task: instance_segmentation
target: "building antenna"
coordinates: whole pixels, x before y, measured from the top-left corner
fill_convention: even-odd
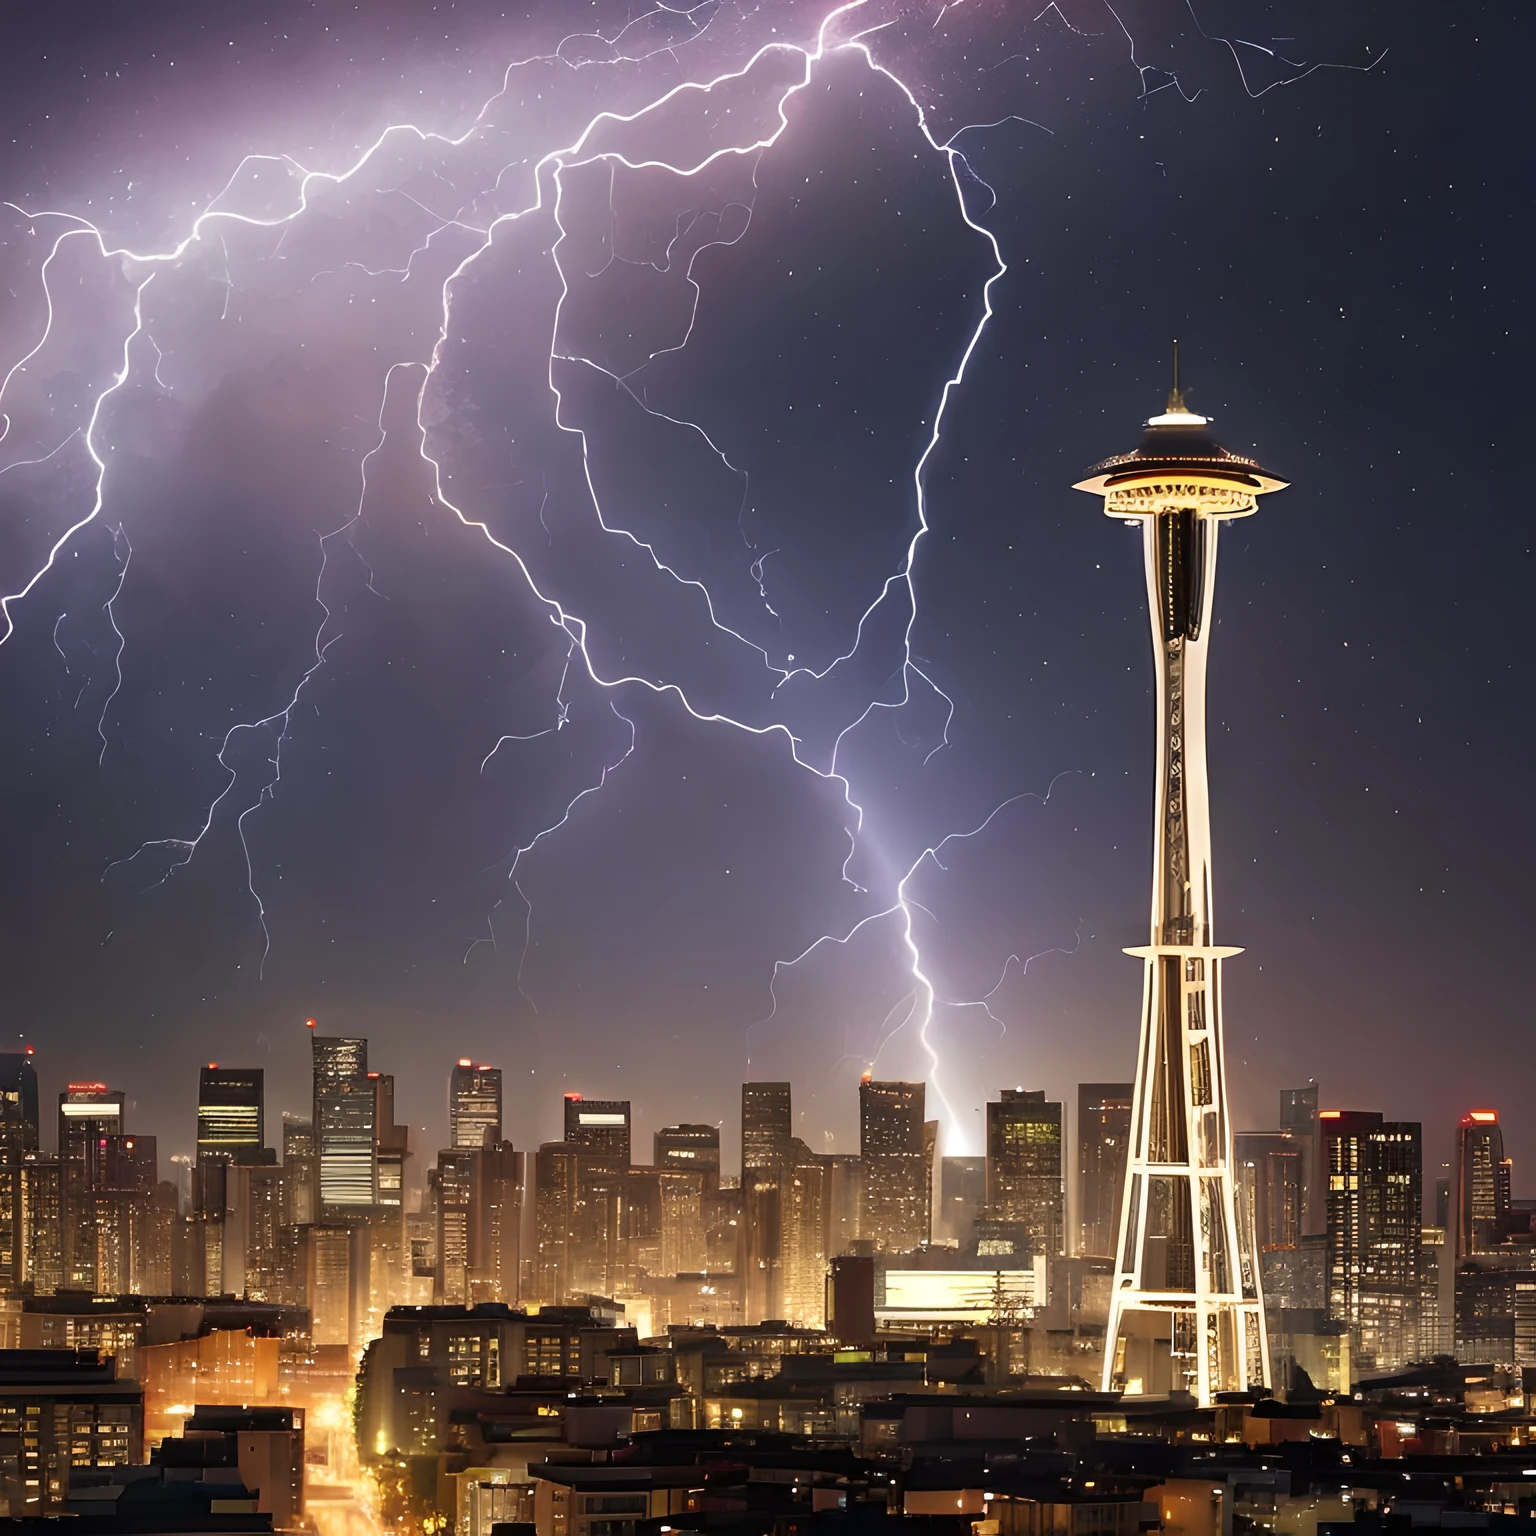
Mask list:
[[[1169,393],[1166,409],[1168,413],[1185,412],[1186,408],[1179,380],[1179,341],[1175,337],[1172,342],[1172,386]]]

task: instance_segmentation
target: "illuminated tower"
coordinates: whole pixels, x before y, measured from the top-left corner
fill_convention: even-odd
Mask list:
[[[1213,441],[1207,420],[1184,407],[1174,352],[1174,384],[1165,413],[1148,420],[1140,448],[1095,466],[1077,488],[1103,497],[1106,514],[1141,526],[1158,698],[1156,825],[1150,945],[1127,952],[1144,960],[1143,1013],[1128,1165],[1106,1342],[1104,1383],[1132,1393],[1192,1392],[1204,1406],[1218,1393],[1269,1381],[1258,1267],[1250,1234],[1239,1231],[1232,1173],[1232,1135],[1226,1111],[1220,985],[1221,961],[1241,951],[1213,945],[1211,860],[1205,733],[1205,678],[1220,523],[1255,511],[1257,497],[1285,484]]]

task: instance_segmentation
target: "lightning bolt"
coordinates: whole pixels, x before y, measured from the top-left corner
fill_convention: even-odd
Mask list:
[[[846,816],[842,880],[864,894],[852,873],[867,815],[842,764],[847,743],[879,711],[902,711],[920,691],[943,704],[943,724],[924,762],[947,747],[955,702],[913,654],[919,555],[930,530],[927,471],[993,311],[994,288],[1008,270],[995,234],[968,207],[967,183],[991,192],[956,146],[963,135],[1023,116],[965,125],[941,141],[914,89],[876,57],[870,40],[900,18],[878,19],[874,0],[846,0],[826,12],[809,42],[768,41],[737,68],[678,83],[626,111],[600,110],[564,145],[503,164],[485,196],[496,197],[509,176],[532,175],[533,197],[517,209],[478,221],[466,206],[443,213],[401,187],[375,188],[375,195],[400,197],[432,225],[399,266],[343,262],[367,278],[413,282],[421,259],[448,233],[476,242],[441,284],[435,338],[426,354],[391,362],[381,380],[378,441],[360,460],[358,500],[341,522],[318,536],[313,653],[278,708],[229,727],[214,757],[228,777],[188,835],[152,839],[107,868],[130,865],[152,851],[166,855],[156,886],[192,861],[242,776],[230,755],[246,739],[264,742],[269,774],[235,816],[248,889],[263,937],[262,966],[272,948],[266,907],[257,889],[248,822],[278,794],[294,709],[342,635],[324,593],[334,542],[349,544],[368,504],[370,465],[390,440],[386,411],[392,386],[408,378],[414,391],[415,453],[428,470],[434,506],[483,538],[507,562],[567,645],[551,723],[535,731],[502,733],[484,754],[481,773],[500,751],[565,729],[575,706],[567,689],[573,673],[583,676],[628,731],[627,743],[548,825],[508,852],[499,867],[525,910],[519,993],[535,916],[520,879],[525,861],[568,825],[636,751],[636,723],[618,707],[624,691],[641,690],[676,706],[698,723],[758,738],[782,751],[797,770],[834,789]],[[703,251],[744,239],[755,211],[757,166],[788,129],[790,104],[831,54],[854,55],[901,94],[930,152],[945,163],[959,218],[984,244],[991,263],[977,316],[937,397],[928,438],[909,473],[914,529],[901,557],[860,612],[846,647],[818,666],[782,659],[723,620],[708,584],[664,559],[656,545],[607,512],[593,472],[587,430],[569,419],[557,369],[577,363],[606,378],[649,416],[695,435],[742,486],[738,528],[747,508],[749,477],[699,425],[650,406],[634,378],[561,346],[561,324],[572,289],[565,264],[567,177],[591,166],[634,175],[653,170],[693,179],[718,163],[750,164],[752,196],[718,211],[714,233],[696,246],[683,273],[693,297],[680,337],[645,360],[685,350],[694,334],[702,291],[694,271]],[[577,438],[587,493],[600,530],[641,554],[687,601],[701,604],[712,630],[758,660],[772,701],[814,688],[858,656],[876,615],[891,609],[900,622],[899,694],[872,698],[845,719],[824,756],[811,751],[787,719],[755,720],[696,703],[677,681],[603,670],[589,647],[589,622],[538,583],[523,554],[447,494],[442,458],[432,452],[425,400],[451,346],[456,290],[492,249],[498,230],[546,214],[557,232],[549,253],[559,278],[545,375],[558,429]],[[248,153],[174,244],[143,252],[112,244],[98,226],[77,214],[5,203],[31,227],[56,231],[38,271],[45,311],[41,335],[0,379],[0,445],[12,436],[6,396],[50,343],[57,318],[53,268],[71,242],[89,242],[103,263],[117,265],[133,289],[118,366],[92,401],[87,420],[46,455],[0,465],[0,473],[49,460],[79,439],[93,468],[90,503],[68,520],[21,586],[0,596],[0,646],[15,632],[14,608],[26,600],[81,531],[104,516],[109,459],[99,437],[103,410],[139,368],[163,391],[165,355],[145,326],[145,292],[197,248],[218,247],[225,321],[238,288],[226,232],[239,228],[277,230],[277,251],[324,190],[345,188],[389,146],[413,143],[448,153],[485,137],[496,105],[511,94],[517,72],[534,65],[579,72],[664,58],[681,73],[681,53],[707,35],[723,7],[709,0],[686,10],[658,4],[613,35],[571,33],[552,52],[514,61],[464,133],[450,136],[406,123],[389,125],[340,172],[309,169],[287,154]],[[822,935],[793,958],[776,962],[767,983],[775,1016],[779,976],[825,946],[845,946],[871,925],[889,924],[897,936],[911,988],[883,1022],[874,1057],[899,1030],[916,1028],[949,1141],[966,1132],[944,1088],[941,1057],[931,1032],[938,1007],[986,1009],[1019,957],[1010,954],[992,991],[970,1000],[941,997],[915,927],[915,913],[932,916],[910,890],[924,868],[942,869],[945,848],[983,835],[1002,811],[1025,799],[1047,804],[1060,776],[1043,793],[1011,795],[967,831],[949,833],[921,850],[877,907],[840,935]],[[767,130],[694,156],[630,155],[612,141],[676,101],[710,97],[766,66],[793,64]],[[120,570],[105,612],[115,636],[114,685],[97,722],[103,763],[109,751],[108,721],[122,688],[128,643],[113,608],[129,578],[132,547],[120,526]],[[279,212],[241,211],[241,192],[276,177],[291,199]],[[1103,5],[1125,36],[1143,96],[1172,86],[1192,101],[1174,75],[1154,85],[1117,10]],[[774,550],[756,554],[742,529],[751,579],[767,614],[776,619],[764,572]],[[670,270],[678,243],[695,232],[698,214],[679,221],[661,259]],[[497,902],[464,959],[484,943],[495,947]],[[956,5],[940,8],[935,28]]]

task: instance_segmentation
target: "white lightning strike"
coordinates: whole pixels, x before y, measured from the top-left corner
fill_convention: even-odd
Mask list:
[[[429,251],[434,239],[451,229],[474,235],[480,242],[442,283],[440,324],[429,356],[397,360],[386,369],[381,386],[378,441],[361,460],[358,503],[342,523],[318,536],[320,559],[314,598],[320,614],[311,658],[283,705],[269,714],[230,726],[215,757],[229,779],[208,805],[201,824],[191,836],[153,839],[108,868],[131,863],[151,849],[168,850],[173,856],[155,885],[162,883],[193,858],[240,775],[228,759],[232,744],[249,732],[267,732],[271,743],[267,759],[273,772],[252,801],[240,810],[236,822],[245,859],[247,884],[264,938],[263,966],[271,945],[264,904],[257,890],[246,821],[274,797],[282,778],[282,753],[294,711],[308,683],[324,665],[330,648],[341,638],[323,594],[330,542],[348,535],[363,515],[367,496],[369,463],[388,441],[385,414],[391,380],[398,370],[418,370],[415,418],[420,459],[430,468],[435,502],[511,560],[532,596],[545,608],[550,622],[568,636],[569,648],[557,695],[555,724],[528,734],[499,736],[479,764],[482,772],[504,745],[535,739],[562,729],[569,721],[571,706],[565,691],[571,666],[579,666],[592,684],[608,692],[634,687],[673,701],[699,722],[781,742],[796,767],[837,788],[848,813],[848,850],[841,869],[846,883],[855,884],[847,871],[859,848],[865,813],[839,763],[843,745],[878,710],[896,710],[911,702],[915,684],[943,700],[947,710],[939,740],[924,762],[946,745],[955,707],[952,699],[913,658],[912,637],[917,618],[915,570],[922,543],[929,531],[926,470],[942,436],[948,412],[993,313],[993,289],[1007,270],[996,236],[967,209],[962,174],[978,181],[955,144],[963,134],[988,124],[967,125],[942,142],[933,133],[925,110],[910,87],[875,58],[866,39],[892,23],[883,21],[837,39],[836,30],[874,0],[845,0],[827,12],[810,46],[774,41],[758,49],[741,68],[722,72],[702,81],[682,81],[630,113],[598,112],[568,145],[504,166],[496,177],[494,191],[509,171],[533,167],[534,197],[529,205],[480,225],[439,213],[400,188],[381,189],[401,195],[436,223],[402,266],[375,269],[355,260],[343,264],[372,276],[390,275],[409,282],[417,258]],[[707,584],[676,569],[662,558],[653,544],[606,516],[593,478],[586,432],[562,419],[564,402],[554,374],[557,363],[578,361],[609,378],[651,416],[693,431],[743,483],[742,513],[746,507],[746,476],[698,424],[669,416],[650,407],[625,375],[616,374],[587,358],[560,354],[558,347],[560,320],[570,289],[558,252],[568,233],[561,219],[567,172],[601,162],[612,172],[656,169],[691,178],[724,159],[753,160],[753,188],[757,160],[777,143],[789,123],[787,108],[792,99],[810,85],[816,65],[832,53],[855,53],[902,93],[931,152],[945,160],[961,220],[987,243],[994,268],[983,284],[981,312],[939,394],[928,439],[910,474],[916,526],[901,558],[860,615],[847,649],[819,668],[797,665],[792,654],[782,666],[764,648],[721,620]],[[547,380],[555,405],[555,424],[579,438],[585,481],[601,530],[644,552],[656,570],[701,601],[714,629],[757,655],[772,680],[771,698],[794,680],[822,681],[857,654],[875,612],[894,600],[903,618],[900,697],[893,700],[872,700],[838,731],[827,761],[818,764],[802,754],[802,743],[785,721],[762,725],[694,705],[679,684],[633,675],[604,676],[587,649],[588,622],[538,586],[522,554],[445,496],[440,462],[430,454],[422,400],[440,363],[450,334],[455,284],[490,250],[497,227],[543,211],[549,212],[558,234],[550,253],[561,280],[551,333]],[[511,91],[515,72],[530,64],[557,64],[575,72],[620,62],[640,63],[665,52],[676,62],[679,50],[704,35],[719,8],[713,0],[686,10],[660,5],[632,21],[612,39],[584,32],[566,37],[552,53],[515,61],[505,72],[500,90],[487,100],[464,133],[452,137],[407,123],[388,125],[343,171],[310,170],[286,154],[248,154],[241,159],[224,185],[194,217],[183,238],[164,250],[139,252],[110,244],[98,226],[78,215],[54,210],[30,212],[13,203],[5,204],[36,226],[56,219],[66,226],[56,237],[39,270],[46,311],[41,337],[0,378],[0,408],[13,383],[50,341],[56,316],[51,270],[66,242],[83,239],[92,243],[103,260],[113,260],[135,273],[131,325],[121,344],[121,365],[93,401],[87,422],[42,459],[20,460],[0,467],[0,475],[23,464],[45,462],[80,434],[96,471],[91,505],[55,538],[41,564],[16,591],[0,596],[0,645],[14,633],[13,607],[27,598],[79,532],[101,517],[105,506],[107,461],[96,437],[104,404],[126,383],[134,369],[135,343],[142,334],[154,351],[152,376],[158,388],[167,389],[160,370],[165,355],[144,329],[144,295],[155,276],[207,240],[216,239],[223,253],[223,318],[229,315],[236,285],[227,244],[219,224],[281,230],[279,245],[310,208],[314,192],[322,186],[341,187],[359,174],[387,144],[403,138],[452,150],[465,145],[485,128],[494,105]],[[630,125],[686,93],[708,94],[749,74],[760,62],[774,54],[798,58],[800,69],[777,99],[777,125],[760,137],[714,150],[690,164],[677,164],[665,159],[633,159],[613,148],[593,147],[598,129]],[[936,1005],[986,1009],[997,988],[975,1000],[952,1000],[940,997],[928,973],[914,928],[914,911],[926,911],[911,895],[908,887],[927,862],[942,870],[941,852],[951,843],[979,836],[1005,808],[1027,798],[1048,803],[1058,777],[1043,795],[1019,794],[1004,801],[969,831],[952,833],[924,849],[896,883],[888,903],[840,936],[824,935],[791,960],[775,962],[768,986],[777,1010],[777,977],[825,945],[846,945],[864,928],[887,921],[895,925],[912,983],[906,1015],[884,1038],[914,1023],[930,1064],[929,1080],[945,1113],[947,1135],[965,1134],[940,1084],[940,1057],[929,1033]],[[508,880],[525,906],[524,962],[532,939],[532,908],[517,878],[523,859],[567,825],[583,800],[598,793],[635,750],[635,723],[610,698],[609,709],[630,728],[626,749],[570,800],[561,816],[504,860]],[[297,184],[292,207],[274,216],[258,216],[228,205],[245,173],[261,167],[276,167]],[[680,341],[651,355],[651,359],[687,348],[697,317],[701,291],[692,273],[700,252],[713,246],[734,244],[745,235],[753,213],[751,203],[732,205],[744,214],[740,228],[726,236],[723,207],[715,238],[704,242],[690,259],[684,276],[692,290],[692,306]],[[126,583],[132,551],[120,529],[125,549],[117,585],[105,608],[118,642],[114,661],[116,683],[104,706],[98,727],[104,760],[108,745],[106,718],[123,685],[123,661],[127,640],[118,627],[113,606]],[[684,21],[693,31],[682,43],[669,41],[647,52],[625,53],[625,38],[659,16]],[[771,550],[751,561],[750,573],[767,611],[772,614],[763,573]],[[1105,7],[1131,43],[1131,61],[1147,94],[1148,67],[1136,62],[1134,41],[1115,10],[1104,0]],[[606,56],[570,59],[584,41],[601,42]],[[495,945],[494,911],[486,918],[489,937],[473,940],[465,958],[480,944]],[[11,432],[12,418],[0,409],[0,444]],[[670,268],[673,248],[686,232],[681,220],[664,258]],[[1003,978],[1019,958],[1014,954],[1003,966]],[[1174,85],[1185,95],[1175,76],[1154,90]],[[1031,120],[1011,114],[997,122]],[[517,985],[524,997],[520,961]],[[540,522],[548,534],[541,503]]]

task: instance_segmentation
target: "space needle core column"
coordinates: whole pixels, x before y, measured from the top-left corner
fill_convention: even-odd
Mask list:
[[[1173,385],[1165,412],[1148,420],[1140,448],[1094,466],[1076,488],[1102,496],[1106,514],[1141,526],[1158,695],[1156,826],[1150,944],[1126,952],[1144,960],[1143,1013],[1130,1145],[1106,1338],[1104,1386],[1137,1395],[1187,1390],[1208,1406],[1217,1393],[1269,1383],[1267,1345],[1254,1235],[1239,1228],[1223,1061],[1221,962],[1242,951],[1213,945],[1205,712],[1206,663],[1220,523],[1255,512],[1259,495],[1285,487],[1253,461],[1230,453],[1212,439],[1208,419],[1188,411],[1179,388],[1176,346]]]

